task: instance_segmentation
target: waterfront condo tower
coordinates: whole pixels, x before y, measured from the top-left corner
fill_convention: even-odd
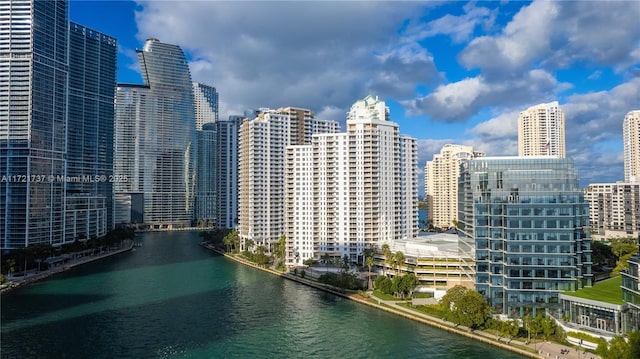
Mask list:
[[[305,260],[313,259],[317,260],[325,256],[340,258],[346,255],[354,262],[359,261],[364,250],[397,240],[416,237],[418,231],[417,190],[417,144],[414,138],[399,135],[397,124],[389,120],[389,112],[384,102],[369,95],[353,104],[347,116],[347,133],[316,134],[309,145],[287,147],[285,170],[285,216],[287,248],[286,253],[286,265],[301,265]]]
[[[113,98],[115,85],[116,53],[116,39],[68,21],[66,1],[7,0],[0,3],[0,92],[0,147],[0,247],[6,250],[38,244],[60,245],[66,242],[103,235],[110,226],[111,193],[109,179],[111,164],[111,148],[113,121]]]
[[[198,82],[194,82],[193,86],[197,140],[197,164],[196,168],[197,174],[196,194],[194,202],[195,219],[198,226],[204,226],[209,227],[215,225],[217,220],[216,207],[217,196],[216,189],[217,150],[216,139],[216,123],[218,119],[218,94],[215,88]]]
[[[190,226],[193,219],[193,204],[196,181],[196,126],[192,83],[187,60],[182,50],[176,45],[163,43],[156,39],[147,39],[142,50],[137,50],[144,85],[119,84],[117,88],[114,169],[115,176],[126,180],[114,184],[118,222],[141,222],[153,228],[173,228]]]
[[[546,310],[556,315],[560,305],[558,298],[560,292],[569,291],[592,285],[590,240],[589,235],[589,208],[579,184],[572,160],[547,156],[531,157],[483,157],[463,163],[459,183],[459,218],[458,229],[461,251],[476,259],[476,289],[486,298],[496,314],[500,314],[519,319],[528,314],[533,316]]]
[[[216,204],[217,226],[223,228],[236,228],[238,221],[238,157],[239,129],[244,117],[232,115],[227,120],[223,120],[216,122],[216,149],[215,153],[216,159],[216,193],[217,199]]]
[[[623,123],[623,141],[624,163],[624,182],[640,182],[640,110],[636,110],[634,111],[630,111],[625,117]]]
[[[197,130],[197,181],[195,203],[194,201],[195,218],[199,227],[209,227],[215,225],[217,220],[216,207],[217,196],[216,189],[216,176],[217,172],[216,155],[216,122],[204,123],[201,130]]]
[[[239,167],[239,217],[238,230],[243,248],[248,243],[256,246],[263,246],[270,250],[270,244],[276,242],[285,232],[284,222],[285,184],[285,148],[290,145],[310,144],[313,133],[333,133],[339,130],[339,125],[336,121],[315,119],[313,112],[307,109],[288,107],[275,110],[264,109],[253,119],[245,119],[240,126],[238,159]]]
[[[439,154],[434,154],[432,161],[428,161],[426,165],[425,182],[425,191],[427,202],[427,216],[428,220],[434,227],[445,229],[454,226],[454,221],[457,220],[458,212],[457,202],[459,169],[461,162],[475,158],[484,156],[484,153],[473,150],[472,146],[467,146],[451,144],[446,144],[441,149]]]
[[[48,176],[66,176],[66,127],[67,123],[68,39],[67,5],[65,1],[23,1],[11,0],[0,5],[0,51],[0,90],[3,94],[0,100],[0,166],[1,176],[12,176],[0,182],[0,233],[3,248],[19,248],[34,244],[64,244],[64,223],[65,181],[47,181]],[[30,181],[32,176],[44,176],[45,180],[37,181]]]
[[[69,29],[69,77],[67,143],[67,175],[70,179],[66,184],[66,215],[65,224],[67,240],[101,237],[106,234],[106,230],[114,227],[113,208],[113,143],[115,108],[114,103],[116,80],[117,46],[115,38],[78,24],[71,22]]]
[[[566,157],[565,148],[565,116],[557,101],[533,106],[524,111],[520,112],[518,120],[518,152],[519,156],[557,156],[561,158]]]

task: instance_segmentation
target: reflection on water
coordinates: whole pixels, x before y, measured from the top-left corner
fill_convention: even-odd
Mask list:
[[[208,251],[198,245],[200,238],[196,232],[149,232],[142,235],[143,246],[132,252],[82,266],[43,281],[3,294],[1,306],[2,358],[54,357],[81,358],[146,358],[150,357],[211,358],[235,357],[252,358],[412,358],[421,356],[431,358],[522,358],[513,354],[349,301],[236,263]]]

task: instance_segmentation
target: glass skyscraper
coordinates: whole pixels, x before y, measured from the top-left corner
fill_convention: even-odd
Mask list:
[[[201,130],[197,130],[198,150],[197,158],[198,162],[197,171],[197,188],[195,202],[195,218],[198,222],[198,226],[213,226],[216,222],[217,217],[216,212],[216,203],[217,199],[216,192],[216,135],[216,122],[208,122],[203,125]]]
[[[115,39],[67,21],[67,1],[8,0],[0,2],[0,79],[0,225],[0,246],[5,250],[37,244],[59,245],[66,242],[105,234],[111,193],[109,182],[113,118],[113,100],[115,85],[116,53]],[[95,180],[95,175],[105,175],[103,183]]]
[[[563,291],[572,291],[592,284],[588,204],[578,183],[578,176],[571,159],[533,156],[529,157],[489,157],[473,159],[462,164],[459,185],[459,223],[460,251],[476,259],[476,288],[489,302],[496,314],[502,314],[512,318],[520,318],[527,314],[534,316],[547,310],[553,313],[559,309],[558,294]]]
[[[70,179],[66,185],[67,200],[66,207],[67,214],[66,227],[68,236],[75,237],[103,236],[113,225],[113,184],[117,179],[113,177],[114,98],[116,85],[117,44],[114,38],[72,22],[69,27],[69,98],[67,141],[67,175]],[[93,218],[85,224],[86,217]]]
[[[0,109],[0,172],[2,176],[0,195],[0,236],[3,248],[17,248],[39,243],[60,244],[64,242],[64,181],[48,180],[65,174],[65,168],[68,64],[67,57],[67,10],[65,1],[29,1],[10,0],[0,3],[0,53],[4,54],[0,59]]]
[[[187,60],[179,46],[163,43],[156,39],[148,39],[142,50],[137,51],[143,77],[144,85],[119,85],[117,90],[116,105],[115,149],[114,174],[116,178],[122,178],[127,180],[115,185],[117,220],[142,222],[157,228],[189,227],[193,219],[193,203],[196,181],[196,132],[194,102],[191,78]]]

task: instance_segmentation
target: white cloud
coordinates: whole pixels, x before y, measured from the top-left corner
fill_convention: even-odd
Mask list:
[[[418,14],[425,4],[416,3],[370,2],[234,2],[208,1],[172,2],[162,1],[138,1],[141,7],[136,16],[141,41],[150,36],[164,42],[179,44],[191,57],[192,79],[218,88],[228,108],[221,107],[221,117],[231,114],[230,109],[265,107],[294,106],[309,108],[317,112],[330,105],[345,110],[356,100],[372,92],[383,98],[411,98],[417,85],[437,81],[440,77],[433,62],[433,57],[424,49],[411,42],[400,42],[397,31],[404,20]]]
[[[499,35],[479,37],[470,42],[459,57],[460,62],[468,68],[480,68],[485,75],[498,77],[515,76],[531,66],[539,66],[549,69],[563,68],[580,61],[591,62],[601,65],[612,66],[621,71],[640,62],[640,26],[636,23],[640,15],[640,6],[634,1],[603,1],[595,2],[573,1],[534,1],[531,5],[522,7]]]
[[[520,78],[491,82],[481,75],[474,78],[470,78],[440,86],[435,91],[428,95],[411,101],[404,101],[403,104],[409,108],[411,115],[426,114],[436,121],[457,122],[464,122],[470,117],[479,112],[481,108],[495,106],[506,107],[529,102],[533,99],[537,99],[541,102],[551,100],[554,93],[570,87],[565,83],[559,83],[549,72],[535,69],[527,72]]]
[[[475,135],[484,139],[501,139],[505,138],[517,141],[518,129],[517,121],[520,111],[517,110],[513,111],[509,111],[502,113],[497,116],[478,124],[466,132]]]
[[[415,41],[438,35],[447,35],[451,37],[454,42],[459,43],[466,41],[471,37],[476,27],[480,26],[484,28],[491,27],[495,19],[497,11],[484,7],[477,7],[470,3],[464,6],[464,14],[458,16],[447,14],[437,19],[424,23],[419,22],[413,23],[404,31],[404,36]]]

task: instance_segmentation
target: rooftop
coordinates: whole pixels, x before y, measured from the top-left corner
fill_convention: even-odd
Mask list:
[[[598,301],[620,305],[625,303],[622,298],[621,280],[621,276],[617,276],[612,278],[596,283],[591,287],[584,288],[573,292],[563,292],[562,295]]]

